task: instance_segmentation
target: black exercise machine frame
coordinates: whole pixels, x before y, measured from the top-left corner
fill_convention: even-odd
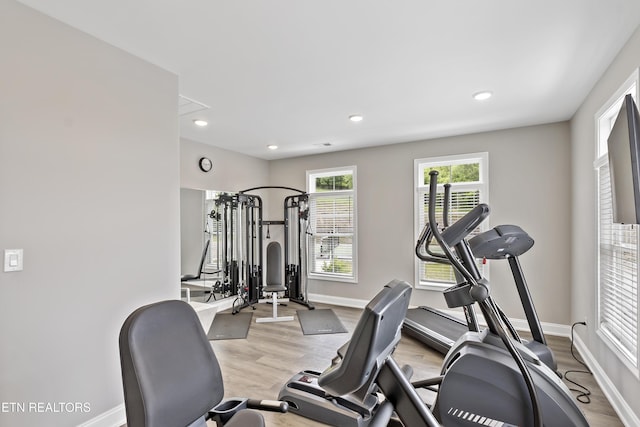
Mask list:
[[[217,214],[222,222],[222,253],[217,254],[221,259],[223,278],[223,282],[231,288],[231,294],[236,296],[233,305],[232,313],[236,314],[243,308],[252,306],[258,302],[260,288],[262,281],[262,249],[261,245],[256,246],[254,242],[261,239],[261,230],[257,225],[262,215],[262,204],[261,200],[241,194],[222,193],[216,198],[215,203],[218,210]]]
[[[305,191],[285,186],[260,186],[242,190],[235,194],[222,194],[216,200],[216,206],[223,205],[225,222],[223,231],[224,239],[224,278],[232,282],[231,288],[235,290],[236,299],[233,304],[232,314],[236,314],[245,307],[254,307],[261,297],[264,267],[263,266],[263,227],[271,225],[284,225],[284,235],[285,283],[287,289],[284,296],[291,301],[306,306],[310,309],[316,308],[308,301],[306,278],[306,242],[308,214],[308,195]],[[249,192],[267,189],[280,189],[299,193],[285,197],[283,206],[285,218],[276,221],[263,219],[263,205],[261,197]]]
[[[459,304],[453,302],[449,306],[461,306],[465,317],[464,321],[443,311],[425,306],[409,310],[403,326],[404,331],[445,356],[459,336],[468,331],[476,332],[480,331],[478,319],[473,307],[474,301],[467,301],[467,304]],[[433,228],[440,226],[436,223],[432,224],[428,221],[418,238],[415,248],[415,254],[421,261],[450,265],[450,262],[444,254],[431,251],[430,245],[434,237]],[[442,226],[446,229],[449,225],[449,214],[451,191],[451,184],[447,183],[443,185],[444,190],[442,210]],[[432,325],[426,325],[411,317],[413,313],[417,315],[427,315],[432,320]],[[456,285],[444,291],[445,299],[454,298],[456,293],[460,292],[460,288]],[[436,324],[444,324],[445,330],[439,332],[436,328]],[[457,270],[453,269],[456,279],[461,279]],[[472,259],[464,259],[463,263],[474,263]],[[451,337],[452,333],[456,337]]]
[[[473,257],[461,257],[462,264],[474,268],[474,257],[481,259],[504,259],[508,261],[533,339],[523,343],[545,363],[560,376],[553,352],[549,349],[526,281],[518,257],[533,246],[533,240],[520,227],[512,225],[500,225],[475,236],[465,243],[470,247]],[[458,298],[454,295],[459,286],[455,285],[443,292],[449,308],[462,306],[466,322],[445,312],[430,307],[424,306],[408,310],[403,329],[407,333],[432,348],[446,355],[454,341],[466,331],[480,331],[472,305],[458,304]],[[445,254],[432,251],[429,246],[434,238],[433,228],[439,225],[427,222],[418,239],[415,248],[415,253],[419,260],[451,265]],[[451,185],[447,183],[444,188],[442,219],[445,230],[449,227],[448,223]],[[518,333],[503,311],[496,305],[496,310],[513,338],[522,343]],[[441,335],[438,328],[445,328],[449,336]],[[429,323],[424,322],[424,318],[428,319]]]

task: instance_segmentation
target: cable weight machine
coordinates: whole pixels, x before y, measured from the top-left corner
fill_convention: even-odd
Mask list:
[[[310,309],[314,309],[307,296],[307,249],[308,195],[303,191],[288,187],[264,186],[251,188],[234,194],[220,194],[215,201],[217,213],[212,212],[221,223],[216,229],[219,234],[220,250],[218,251],[219,263],[222,267],[222,286],[235,296],[232,312],[234,314],[247,307],[253,307],[262,297],[263,273],[263,226],[282,225],[284,229],[284,274],[286,289],[284,297],[292,301],[306,306]],[[263,208],[262,197],[248,192],[263,189],[283,189],[297,192],[298,194],[287,196],[284,201],[284,219],[277,221],[263,220]]]
[[[308,301],[307,270],[307,257],[308,253],[307,244],[308,240],[309,198],[308,194],[304,191],[290,187],[280,186],[260,186],[241,191],[241,195],[252,191],[273,189],[280,190],[285,190],[298,193],[284,197],[283,210],[283,220],[264,220],[260,217],[260,237],[259,241],[260,253],[262,253],[263,235],[262,230],[264,226],[277,225],[282,225],[284,230],[284,281],[286,290],[283,296],[291,301],[305,306],[312,311],[315,307]],[[266,239],[270,238],[269,228],[267,228]],[[252,195],[248,197],[260,198],[258,196]]]
[[[259,301],[263,270],[262,257],[262,230],[261,226],[262,216],[262,201],[259,197],[238,193],[236,196],[238,205],[237,214],[237,234],[236,257],[238,261],[239,274],[238,283],[239,295],[234,304],[233,313],[237,313],[243,308],[251,306],[254,310],[253,305]],[[236,302],[240,303],[237,307]]]
[[[284,235],[285,243],[284,247],[285,263],[285,281],[287,289],[285,295],[289,300],[306,306],[311,310],[316,309],[308,300],[307,268],[308,240],[307,236],[311,234],[308,231],[309,209],[308,194],[299,190],[295,190],[302,194],[287,196],[284,200]]]
[[[261,218],[262,205],[260,200],[239,194],[229,194],[225,193],[219,195],[215,202],[218,213],[211,212],[211,215],[215,215],[220,224],[217,228],[218,254],[218,262],[222,270],[222,283],[223,289],[228,290],[230,296],[235,296],[232,313],[238,313],[241,309],[257,303],[262,275],[262,261],[261,247],[254,242],[260,239],[259,217]]]

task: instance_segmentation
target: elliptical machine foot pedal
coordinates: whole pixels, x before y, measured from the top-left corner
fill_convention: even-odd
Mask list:
[[[326,393],[318,384],[318,378],[321,373],[308,370],[304,370],[293,376],[282,388],[278,396],[278,400],[287,402],[289,406],[289,412],[329,425],[345,427],[367,427],[371,421],[378,402],[377,396],[370,394],[363,403],[350,395],[338,396],[332,396]]]

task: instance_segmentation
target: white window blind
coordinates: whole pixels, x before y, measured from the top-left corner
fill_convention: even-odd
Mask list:
[[[630,94],[637,100],[637,92],[639,76],[637,69],[596,115],[596,128],[597,136],[596,145],[598,158],[594,163],[597,178],[598,250],[597,331],[598,335],[633,373],[638,376],[638,239],[638,225],[613,224],[612,198],[607,149],[607,141],[625,95]]]
[[[606,335],[632,364],[637,367],[638,351],[638,226],[612,223],[613,218],[609,167],[608,162],[602,161],[598,171],[599,187],[599,270],[599,324],[600,332]]]
[[[436,220],[441,228],[443,219],[444,183],[451,183],[448,223],[452,224],[463,216],[481,202],[487,203],[488,185],[488,157],[487,153],[476,153],[466,155],[441,157],[415,160],[416,198],[416,240],[424,226],[428,222],[429,174],[430,170],[439,170],[438,191],[436,199]],[[416,258],[417,283],[419,287],[440,289],[454,284],[456,280],[453,269],[447,265],[422,261]],[[471,236],[487,229],[487,220],[472,232]],[[487,268],[479,262],[478,266],[483,275],[488,275]],[[435,242],[430,248],[435,252],[441,251]]]
[[[312,277],[343,281],[354,281],[356,277],[356,234],[355,167],[350,167],[337,170],[308,171],[310,240],[309,249],[309,275]]]
[[[452,224],[471,210],[480,203],[480,190],[472,186],[460,187],[452,187],[450,197],[450,205],[448,219],[448,223]],[[419,261],[421,268],[421,281],[441,283],[448,286],[456,282],[453,270],[450,266],[446,265],[429,262]],[[422,207],[419,212],[420,216],[419,222],[421,228],[428,222],[429,198],[428,190],[420,189],[420,197],[422,201]],[[440,185],[436,200],[436,219],[442,227],[443,206],[444,198],[444,187]],[[436,252],[442,253],[437,244],[433,244],[431,248]],[[479,228],[472,232],[470,237],[479,232]]]

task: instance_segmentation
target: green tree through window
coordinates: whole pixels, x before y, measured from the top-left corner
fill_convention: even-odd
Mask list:
[[[353,190],[353,177],[352,173],[347,175],[343,175],[320,177],[315,177],[315,191],[318,192],[348,190]]]
[[[429,172],[434,170],[439,172],[438,179],[438,184],[453,183],[467,183],[480,182],[480,163],[469,163],[467,164],[436,166],[424,169],[424,178],[423,185],[429,185],[430,178]]]

